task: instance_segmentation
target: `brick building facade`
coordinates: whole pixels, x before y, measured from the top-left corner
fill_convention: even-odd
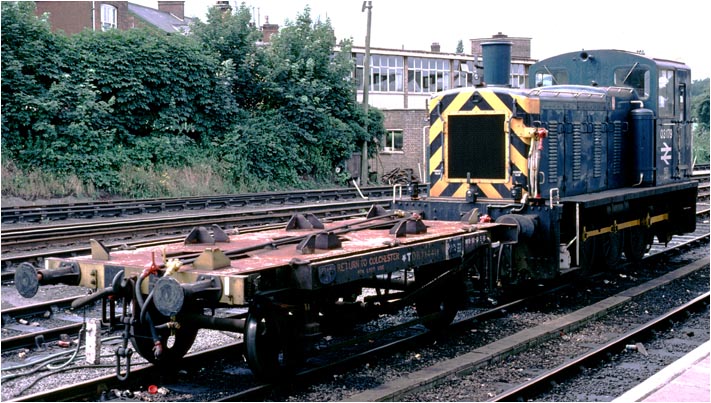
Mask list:
[[[36,1],[36,16],[43,16],[46,12],[51,27],[54,32],[63,32],[68,35],[73,35],[87,29],[95,31],[104,31],[112,29],[125,30],[142,27],[152,27],[170,33],[188,33],[192,18],[186,17],[184,13],[185,7],[185,0],[159,0],[157,9],[143,6],[125,1]]]
[[[124,31],[133,27],[133,17],[128,13],[128,1],[36,1],[36,15],[40,16],[48,12],[49,21],[53,31],[62,31],[69,35],[75,34],[87,29],[99,31],[109,28],[116,28]],[[114,26],[110,26],[113,22]]]
[[[379,177],[396,169],[411,169],[414,176],[420,179],[420,171],[424,175],[424,167],[422,164],[424,156],[424,150],[423,146],[427,140],[424,137],[424,132],[423,128],[427,126],[426,115],[424,110],[418,109],[402,109],[398,110],[389,110],[384,113],[385,117],[384,124],[388,131],[397,131],[402,133],[402,146],[401,150],[395,150],[391,151],[382,149],[378,152],[376,157],[371,160],[371,168],[377,172]]]

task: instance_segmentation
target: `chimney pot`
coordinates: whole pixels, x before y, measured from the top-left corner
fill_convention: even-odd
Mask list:
[[[271,40],[272,35],[273,35],[279,32],[279,25],[277,24],[270,24],[269,21],[269,17],[265,15],[265,24],[263,24],[262,28],[263,42],[270,42]]]
[[[223,0],[217,0],[215,6],[224,13],[227,12],[231,12],[231,6],[229,5],[229,1]]]
[[[182,20],[185,18],[184,11],[184,6],[185,0],[158,0],[158,10],[160,11],[169,13]]]

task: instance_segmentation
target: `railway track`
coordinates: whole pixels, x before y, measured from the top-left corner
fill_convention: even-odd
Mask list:
[[[285,223],[295,212],[308,212],[318,216],[327,218],[331,216],[360,211],[368,208],[379,201],[368,201],[362,200],[336,203],[300,205],[297,207],[285,207],[244,211],[238,211],[184,215],[123,220],[104,221],[97,223],[81,223],[65,225],[53,225],[7,230],[3,231],[2,238],[3,247],[18,250],[51,244],[56,245],[66,241],[74,243],[93,239],[102,240],[107,238],[118,239],[131,239],[142,237],[188,232],[192,227],[218,225],[226,230],[259,224]],[[381,201],[379,205],[388,205],[388,201]]]
[[[485,390],[469,397],[474,401],[482,401],[492,399],[500,393],[496,390],[505,386],[492,384],[492,372],[500,384],[507,383],[503,374],[521,366],[516,364],[506,365],[507,361],[515,361],[517,357],[548,342],[555,344],[564,342],[559,340],[565,335],[573,335],[576,331],[603,319],[649,293],[658,292],[663,284],[680,280],[699,270],[707,270],[709,260],[705,259],[671,272],[667,275],[625,290],[569,313],[554,317],[549,321],[538,323],[490,343],[449,359],[444,360],[411,373],[406,376],[350,396],[345,401],[401,401],[422,400],[456,400],[451,396],[438,394],[437,388],[448,383],[455,385],[465,380],[473,381],[482,386],[486,384]],[[585,350],[588,343],[579,348]],[[538,361],[543,358],[538,354]],[[600,335],[606,337],[613,335]]]
[[[707,292],[660,316],[655,318],[608,342],[553,369],[542,374],[528,382],[497,395],[492,401],[524,401],[535,400],[539,396],[549,390],[555,385],[562,383],[571,378],[577,376],[583,369],[594,367],[607,361],[610,357],[627,349],[636,350],[640,348],[640,342],[651,339],[655,332],[666,332],[672,323],[685,320],[691,313],[707,311],[710,301],[710,294]]]
[[[26,223],[37,223],[73,219],[106,218],[149,214],[215,210],[233,208],[253,208],[269,206],[281,206],[314,203],[356,200],[365,198],[374,199],[393,197],[393,186],[374,186],[360,189],[353,188],[276,192],[171,198],[134,199],[53,204],[1,207],[1,222],[5,224]]]
[[[1,276],[2,284],[7,284],[12,282],[14,278],[13,266],[22,262],[29,262],[39,266],[47,256],[62,257],[86,255],[91,254],[91,249],[87,241],[81,246],[74,245],[62,248],[46,247],[38,250],[26,252],[13,252],[13,247],[5,245],[5,249],[0,259],[0,263],[3,269]],[[294,210],[286,209],[286,213],[260,212],[251,212],[243,219],[238,216],[229,215],[229,225],[233,228],[238,228],[240,232],[251,232],[261,230],[277,228],[289,219]],[[100,223],[100,231],[90,228],[87,233],[82,233],[82,225],[68,226],[77,232],[64,236],[63,226],[40,229],[36,234],[49,242],[53,239],[59,242],[69,242],[76,239],[87,240],[104,233],[114,234],[121,233],[120,229],[114,232],[105,230],[112,224],[108,223]],[[186,229],[176,236],[159,236],[147,238],[133,239],[118,242],[109,240],[105,245],[108,249],[136,248],[155,246],[181,241],[185,237]],[[321,218],[327,217],[332,220],[347,219],[359,214],[363,205],[356,202],[355,209],[342,210],[343,215],[334,215],[327,210],[310,210]],[[709,225],[708,218],[710,209],[708,204],[700,200],[697,206],[697,217],[706,217],[707,219],[698,219],[697,224],[701,229],[696,232],[707,233]],[[124,231],[129,234],[139,232],[140,228],[131,227],[131,223],[136,221],[126,221],[118,225],[124,225]],[[694,238],[693,234],[674,237],[671,242],[672,245]],[[655,253],[666,248],[666,246],[655,241],[650,252]],[[223,217],[219,215],[215,221],[209,219],[202,221],[203,225],[218,224]],[[152,220],[146,224],[154,230]],[[303,211],[309,211],[310,206],[305,206]],[[317,205],[317,209],[322,209],[323,205]],[[275,221],[278,223],[268,224]],[[40,242],[35,239],[34,243]]]
[[[376,186],[359,189],[357,188],[314,190],[287,192],[269,192],[238,195],[226,195],[167,198],[135,199],[83,202],[1,207],[0,220],[3,224],[32,223],[43,223],[70,219],[113,218],[134,215],[214,210],[234,208],[253,208],[269,206],[282,206],[299,204],[354,200],[366,198],[377,199],[392,197],[394,193],[403,189],[390,186]],[[709,200],[709,169],[695,171],[693,177],[699,181],[699,194],[702,199]],[[423,186],[419,186],[417,191],[424,191]]]
[[[381,355],[391,355],[395,349],[403,350],[409,346],[422,344],[424,340],[432,340],[433,335],[420,329],[413,330],[407,338],[400,335],[388,342],[385,333],[394,332],[415,328],[419,319],[390,329],[385,332],[368,334],[361,337],[367,340],[382,339],[387,341],[374,348],[367,348],[358,353],[339,354],[350,356],[345,360],[333,360],[325,365],[317,365],[297,375],[294,384],[309,383],[316,379],[328,378],[330,374],[337,373],[348,367],[352,367],[360,363],[367,362]],[[71,396],[69,400],[76,399],[92,390],[96,395],[97,385],[104,389],[123,388],[133,388],[133,390],[145,390],[147,386],[145,383],[127,386],[115,383],[111,379],[114,375],[107,375],[92,381],[79,385],[74,392],[59,389],[41,394],[35,394],[17,399],[22,401],[45,400],[66,400],[67,396]],[[510,314],[517,311],[521,307],[530,307],[535,300],[540,300],[540,295],[534,298],[517,301],[458,320],[447,332],[451,333],[471,331],[472,328],[492,318]],[[233,400],[261,400],[265,398],[273,398],[273,394],[288,393],[274,385],[261,385],[254,383],[250,375],[246,380],[242,380],[237,383],[242,385],[237,392],[229,393],[219,398],[212,396],[203,400],[221,400],[226,401]],[[238,356],[241,344],[237,343],[224,350],[220,349],[216,356]],[[133,373],[134,378],[151,379],[155,380],[158,375],[150,370],[151,366],[146,366],[146,375]],[[565,324],[567,332],[573,326],[581,326],[601,313],[592,313],[581,319],[578,325]],[[360,401],[371,400],[366,391],[352,398]],[[404,396],[412,391],[406,388],[402,388],[395,396]],[[512,353],[510,346],[502,349],[501,357]],[[195,361],[205,363],[210,358],[196,356]],[[518,342],[528,346],[534,341],[528,340]],[[503,358],[491,358],[483,361],[496,361]],[[552,337],[549,331],[540,337]],[[418,383],[420,388],[423,381],[419,378]],[[678,244],[677,248],[684,247]],[[707,261],[702,264],[708,265]],[[185,364],[186,368],[191,365]],[[478,363],[483,366],[483,362]]]

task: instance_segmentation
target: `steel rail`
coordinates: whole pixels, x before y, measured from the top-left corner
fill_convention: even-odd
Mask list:
[[[608,342],[589,352],[575,358],[523,384],[498,395],[488,401],[528,401],[549,390],[554,382],[560,383],[560,379],[568,379],[578,374],[582,368],[590,368],[608,359],[609,355],[622,351],[630,340],[638,341],[649,337],[648,336],[652,331],[665,328],[669,326],[670,321],[676,321],[690,311],[699,310],[709,306],[710,292],[706,293],[634,329],[615,339]]]
[[[67,203],[2,207],[1,218],[1,223],[38,222],[48,220],[60,220],[73,218],[112,217],[136,214],[150,214],[164,212],[229,208],[254,206],[298,204],[310,202],[337,201],[360,199],[360,195],[355,188],[336,188],[332,189],[280,192],[268,192],[244,194],[163,198],[131,199]],[[381,198],[393,196],[393,186],[374,186],[360,189],[363,195],[369,198]]]
[[[146,218],[116,221],[105,221],[98,223],[85,223],[55,226],[44,226],[40,228],[29,228],[3,231],[1,237],[4,248],[41,244],[52,242],[86,240],[99,237],[115,237],[159,232],[169,230],[173,233],[191,229],[196,226],[224,225],[226,229],[260,223],[286,222],[292,215],[298,212],[308,212],[325,217],[345,211],[364,209],[376,204],[383,206],[389,206],[389,202],[385,200],[377,201],[357,201],[323,204],[304,205],[266,210],[238,211],[196,215]]]
[[[28,305],[19,306],[3,309],[0,313],[2,316],[2,323],[5,324],[6,318],[18,318],[31,316],[49,311],[56,307],[56,308],[69,307],[72,301],[77,298],[77,295],[65,298],[35,303]]]
[[[4,337],[0,342],[3,350],[8,350],[32,346],[36,344],[35,340],[41,336],[46,341],[58,340],[62,334],[71,334],[79,332],[83,325],[82,323],[73,323],[71,324],[49,329],[45,329],[34,332],[22,334],[10,337]]]

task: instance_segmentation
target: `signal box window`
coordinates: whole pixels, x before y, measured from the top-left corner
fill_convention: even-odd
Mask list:
[[[614,84],[617,86],[626,87],[630,87],[634,89],[640,99],[644,100],[648,99],[650,92],[650,72],[646,67],[642,67],[635,64],[634,66],[615,69],[614,76]]]
[[[388,130],[384,137],[383,146],[384,144],[384,152],[403,152],[403,135],[402,130]]]
[[[114,29],[117,28],[117,8],[111,5],[107,4],[101,4],[101,27],[102,31],[106,31],[110,29]]]

